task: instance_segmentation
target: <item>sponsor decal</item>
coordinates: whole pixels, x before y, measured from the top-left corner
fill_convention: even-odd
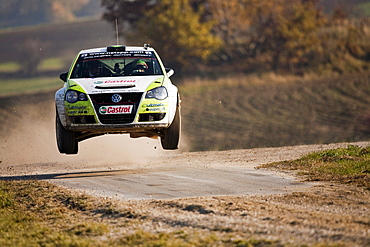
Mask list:
[[[129,114],[132,112],[133,106],[134,105],[122,105],[118,106],[103,106],[99,108],[99,113],[103,115],[114,114]]]
[[[72,110],[73,109],[77,109],[82,110],[80,109],[85,109],[88,107],[84,106],[69,106],[68,108]]]
[[[89,112],[85,110],[86,111],[81,110],[77,111],[75,110],[73,111],[68,111],[69,116],[70,115],[82,114],[86,114]]]
[[[102,84],[104,82],[102,81],[95,81],[94,84]]]
[[[166,108],[164,107],[161,107],[157,108],[147,108],[146,111],[151,112],[161,112],[166,110]]]
[[[148,107],[160,107],[165,105],[163,103],[159,103],[155,104],[151,103],[153,104],[145,104],[141,107],[147,108]]]
[[[123,79],[121,80],[108,80],[103,82],[104,84],[117,83],[136,83],[137,81],[138,80],[130,79]]]

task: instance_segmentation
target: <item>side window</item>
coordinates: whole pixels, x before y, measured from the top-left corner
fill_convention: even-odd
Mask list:
[[[153,60],[153,74],[156,75],[161,75],[162,73],[160,69],[160,67],[157,60]]]
[[[81,78],[82,76],[81,77],[82,71],[82,63],[80,62],[78,62],[75,66],[72,72],[71,78]]]

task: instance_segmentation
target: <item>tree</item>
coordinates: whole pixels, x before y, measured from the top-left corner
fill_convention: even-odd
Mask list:
[[[274,70],[281,68],[292,70],[297,67],[302,66],[307,62],[306,57],[319,43],[317,32],[323,23],[323,19],[318,4],[318,0],[230,0],[226,2],[219,0],[208,0],[210,5],[210,14],[216,19],[220,20],[219,24],[216,28],[217,34],[221,36],[226,45],[222,50],[223,54],[221,56],[228,61],[236,60],[250,57],[256,60],[263,60],[265,64],[270,64]]]
[[[277,0],[273,2],[276,4],[273,12],[268,13],[269,17],[269,26],[273,28],[266,34],[267,38],[265,44],[266,48],[269,49],[272,55],[272,65],[274,70],[281,68],[292,71],[292,70],[307,64],[307,55],[320,45],[318,35],[319,28],[324,24],[324,20],[317,6],[317,0],[303,0],[299,1],[293,0]],[[266,33],[264,27],[263,23],[260,30],[261,34]]]
[[[140,31],[144,34],[146,39],[153,43],[165,60],[177,67],[191,67],[196,59],[203,61],[209,58],[221,45],[221,40],[214,36],[211,32],[214,22],[212,21],[202,22],[201,18],[203,11],[201,8],[197,11],[193,9],[188,0],[162,0],[159,4],[146,13],[144,18],[140,20],[139,27]]]
[[[197,1],[185,0],[163,0],[155,2],[149,0],[123,1],[103,0],[102,4],[108,9],[103,17],[112,22],[117,18],[130,26],[121,25],[125,34],[125,38],[136,42],[147,43],[151,43],[161,55],[166,63],[178,70],[188,68],[193,66],[195,60],[203,61],[210,57],[212,53],[218,49],[222,41],[211,33],[215,21],[206,21],[202,19],[204,9],[200,6],[195,4]],[[132,35],[127,35],[129,30]]]

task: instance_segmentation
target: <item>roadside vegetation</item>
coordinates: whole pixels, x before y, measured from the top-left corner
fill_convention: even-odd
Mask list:
[[[244,246],[277,246],[274,242],[262,240],[255,240],[229,239],[218,236],[216,233],[200,234],[194,231],[190,232],[183,232],[180,227],[179,231],[161,233],[142,230],[144,224],[151,220],[146,221],[146,216],[135,213],[135,209],[122,209],[113,202],[90,197],[84,195],[66,191],[46,182],[34,180],[6,181],[0,180],[0,246],[7,246],[136,246],[233,246],[237,245]]]
[[[139,202],[132,201],[121,204],[109,199],[95,198],[76,192],[67,191],[56,186],[43,181],[31,180],[20,180],[14,181],[0,180],[0,245],[5,246],[146,246],[291,246],[283,236],[277,241],[268,241],[269,233],[260,233],[253,237],[248,238],[242,237],[243,233],[231,228],[225,229],[217,227],[200,229],[189,227],[190,225],[178,221],[176,229],[161,231],[164,225],[158,228],[147,229],[148,224],[154,226],[164,219],[151,216],[147,208],[143,211]],[[361,190],[361,188],[370,189],[370,147],[349,146],[344,148],[316,152],[296,160],[264,165],[264,168],[276,168],[280,170],[289,169],[304,175],[310,180],[347,184],[354,186]],[[202,208],[209,205],[195,204],[183,205],[179,202],[154,201],[147,203],[155,207],[163,207],[163,211],[172,208],[183,208],[183,212],[191,211],[195,208]],[[327,241],[325,246],[345,246],[345,243],[336,243],[334,239],[332,243]],[[231,207],[235,202],[225,203],[224,211]],[[242,199],[248,205],[252,205],[252,199]],[[218,209],[213,207],[213,211],[207,211],[215,214]],[[296,198],[297,194],[293,194],[291,198]],[[279,217],[285,217],[280,211]],[[314,244],[305,246],[323,246]],[[341,203],[345,200],[343,195]],[[226,199],[219,198],[221,202]],[[160,224],[166,224],[165,220]],[[272,201],[264,203],[271,204]],[[226,210],[221,213],[225,215]],[[319,203],[329,203],[324,201]]]
[[[366,188],[366,189],[370,190],[370,147],[362,147],[350,145],[346,148],[341,148],[325,151],[311,153],[297,160],[280,162],[264,165],[260,167],[267,168],[276,168],[280,170],[287,170],[296,171],[298,175],[306,177],[308,181],[315,181],[334,182],[353,185]]]

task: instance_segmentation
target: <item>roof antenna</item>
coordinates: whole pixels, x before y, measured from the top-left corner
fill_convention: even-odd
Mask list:
[[[116,29],[116,37],[117,45],[119,45],[119,39],[118,36],[119,38],[118,33],[118,21],[116,17],[115,21]]]

